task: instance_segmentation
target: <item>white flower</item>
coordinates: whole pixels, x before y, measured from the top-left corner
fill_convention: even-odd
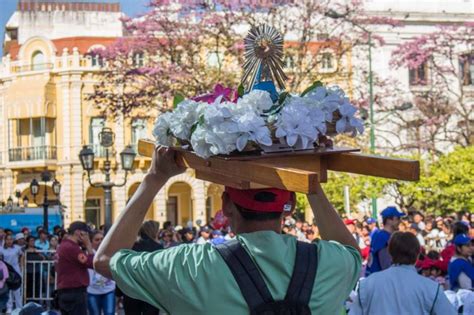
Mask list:
[[[295,103],[291,102],[282,109],[280,116],[276,124],[277,128],[276,135],[279,138],[284,138],[289,146],[294,146],[299,139],[305,149],[310,147],[317,138],[319,133],[317,129],[311,121],[311,115],[309,107],[304,105],[298,104],[299,100]]]
[[[171,112],[167,112],[158,116],[158,117],[155,123],[153,131],[153,136],[155,137],[157,144],[163,145],[166,146],[172,146],[174,142],[174,139],[170,129],[170,119],[173,114]]]
[[[236,105],[236,109],[246,108],[250,108],[255,111],[261,114],[263,111],[267,111],[273,106],[273,102],[269,93],[265,91],[259,90],[252,90],[241,98],[239,98]]]
[[[358,131],[361,135],[364,131],[364,127],[362,121],[354,116],[357,110],[349,101],[346,97],[343,103],[339,108],[339,112],[342,116],[336,123],[336,133],[352,133],[352,136],[355,136]]]
[[[203,158],[208,158],[213,155],[211,148],[212,144],[208,143],[206,140],[206,136],[208,132],[208,130],[207,130],[201,126],[198,126],[193,133],[190,141],[193,149],[195,153],[199,156]]]
[[[243,150],[249,141],[253,141],[257,143],[262,145],[269,146],[272,144],[271,133],[269,129],[266,125],[265,120],[261,117],[251,112],[249,112],[241,116],[236,118],[236,127],[235,131],[239,133],[239,136],[236,142],[236,146],[239,151]]]
[[[203,104],[190,100],[184,100],[175,108],[173,112],[169,122],[171,131],[175,137],[184,140],[189,140],[191,134],[191,130],[194,124],[198,121]]]

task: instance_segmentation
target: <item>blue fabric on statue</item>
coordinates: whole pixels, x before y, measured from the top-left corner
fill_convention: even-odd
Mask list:
[[[279,95],[273,82],[271,81],[263,81],[265,82],[260,82],[254,85],[253,90],[261,90],[266,91],[271,94],[270,95],[273,102],[274,102],[278,101]]]

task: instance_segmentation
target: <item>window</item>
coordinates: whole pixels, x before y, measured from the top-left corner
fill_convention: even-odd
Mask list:
[[[9,40],[18,40],[18,28],[7,28],[6,31],[6,38]]]
[[[472,53],[461,56],[460,61],[459,59],[460,67],[460,75],[464,86],[470,85],[474,85],[474,52],[472,52]]]
[[[146,125],[147,123],[146,119],[142,118],[135,118],[132,120],[131,129],[131,142],[133,146],[137,145],[139,139],[143,139],[147,138],[147,129]],[[136,150],[136,146],[134,149]]]
[[[334,68],[334,64],[333,57],[332,53],[326,52],[321,54],[321,68],[325,70],[330,70]]]
[[[177,224],[178,214],[178,197],[176,196],[168,196],[168,199],[166,207],[166,220],[171,222],[174,226]]]
[[[290,69],[294,69],[295,66],[295,62],[293,56],[289,55],[288,54],[285,58],[285,68]]]
[[[208,196],[206,200],[206,223],[209,223],[211,221],[212,213],[212,207],[213,201],[212,196]]]
[[[412,85],[427,85],[428,83],[428,64],[429,63],[425,62],[418,67],[414,69],[409,69],[409,84]]]
[[[329,39],[329,34],[327,33],[318,33],[317,36],[317,40],[320,41],[325,41]]]
[[[105,148],[104,148],[100,145],[99,138],[99,134],[105,126],[105,118],[101,117],[93,117],[95,118],[91,118],[89,130],[89,142],[92,146],[95,155],[100,157],[104,157],[105,155]]]
[[[103,58],[98,54],[95,54],[91,55],[92,66],[95,67],[100,66],[98,67],[102,67],[104,64]]]
[[[87,199],[85,203],[85,222],[94,224],[96,228],[100,228],[101,210],[101,204],[100,199]]]
[[[142,52],[138,52],[140,53],[135,53],[133,56],[133,65],[136,67],[143,67],[144,65],[144,53]]]
[[[42,70],[45,68],[45,64],[44,55],[41,51],[37,51],[33,53],[32,58],[31,64],[32,66],[32,70]]]

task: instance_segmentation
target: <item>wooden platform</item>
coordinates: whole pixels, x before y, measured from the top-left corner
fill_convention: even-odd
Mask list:
[[[242,189],[272,187],[305,193],[314,193],[316,188],[315,182],[327,182],[327,170],[344,172],[410,181],[419,181],[419,161],[360,154],[357,149],[335,147],[330,149],[321,148],[301,151],[263,154],[256,152],[226,156],[216,156],[205,160],[190,151],[179,148],[174,148],[179,152],[178,161],[187,167],[195,170],[197,178],[216,183]],[[148,140],[139,140],[138,153],[143,156],[151,157],[154,151],[155,145],[154,141]]]

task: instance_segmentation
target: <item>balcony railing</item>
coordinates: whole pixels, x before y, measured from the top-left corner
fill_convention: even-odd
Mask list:
[[[12,67],[12,71],[13,73],[17,73],[31,71],[36,71],[49,70],[53,69],[53,64],[51,63],[44,63],[40,64],[33,64],[18,66],[14,66]]]
[[[9,161],[12,162],[24,161],[43,160],[53,160],[57,159],[57,150],[56,146],[36,146],[32,147],[25,147],[13,148],[9,149]]]

